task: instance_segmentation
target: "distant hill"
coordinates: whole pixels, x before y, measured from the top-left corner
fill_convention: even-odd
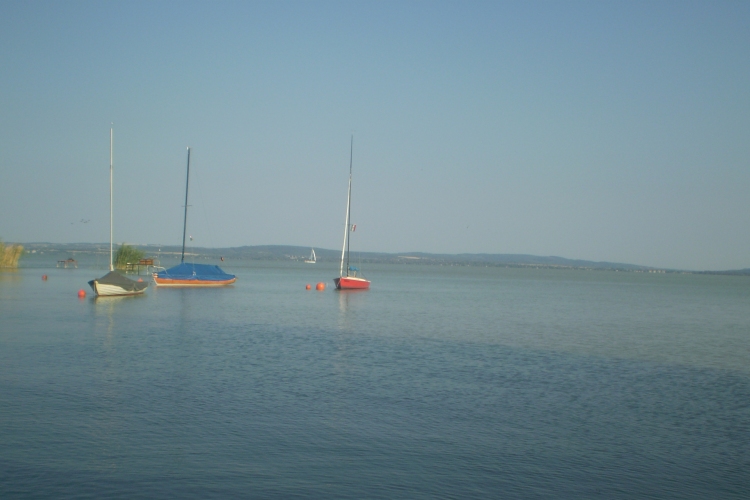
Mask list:
[[[435,254],[419,252],[393,253],[355,252],[357,262],[371,263],[438,265],[457,265],[511,267],[524,267],[586,269],[655,272],[654,268],[628,264],[567,259],[553,256],[544,257],[520,254]],[[309,257],[310,247],[279,245],[261,245],[223,248],[190,247],[187,251],[191,256],[214,258],[224,257],[229,260],[301,261]],[[29,243],[25,245],[27,251],[36,252],[103,255],[109,252],[109,243],[77,243],[65,244],[43,243]],[[181,246],[141,245],[128,243],[133,246],[144,251],[148,256],[167,255],[180,255]],[[338,262],[342,251],[316,248],[317,259],[321,262]]]
[[[538,256],[522,254],[435,254],[419,252],[391,253],[365,252],[355,252],[357,262],[370,263],[436,265],[483,266],[503,267],[608,270],[657,273],[688,272],[700,274],[709,274],[750,276],[750,269],[719,271],[695,271],[669,270],[623,263],[599,262],[550,256]],[[215,259],[222,257],[230,261],[254,260],[273,261],[302,261],[310,256],[310,247],[282,245],[260,245],[222,248],[190,247],[186,252],[192,257]],[[28,252],[38,252],[106,255],[109,251],[109,243],[77,243],[65,244],[43,243],[29,243],[23,245]],[[129,244],[144,251],[147,256],[180,256],[181,246],[147,245]],[[319,262],[339,262],[341,250],[314,248]]]

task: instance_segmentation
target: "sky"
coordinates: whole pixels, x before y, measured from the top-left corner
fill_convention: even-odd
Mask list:
[[[6,242],[107,242],[109,237],[109,134],[114,129],[114,241],[135,244],[181,245],[187,149],[191,148],[188,232],[196,246],[215,247],[280,244],[339,249],[343,239],[351,140],[353,134],[352,250],[380,252],[510,253],[627,263],[674,269],[714,270],[750,268],[750,2],[597,1],[453,2],[428,1],[58,2],[0,1],[0,237]]]

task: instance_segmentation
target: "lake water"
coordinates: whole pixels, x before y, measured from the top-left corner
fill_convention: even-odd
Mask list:
[[[373,288],[365,292],[336,292],[332,287],[339,266],[329,263],[250,263],[223,266],[239,276],[235,286],[217,289],[150,289],[141,297],[94,299],[86,282],[105,273],[103,269],[55,269],[38,257],[16,272],[0,272],[0,498],[701,498],[750,498],[750,279],[744,277],[406,265],[366,266]],[[329,285],[323,292],[313,290],[319,280]],[[80,300],[75,293],[83,287],[89,296]]]

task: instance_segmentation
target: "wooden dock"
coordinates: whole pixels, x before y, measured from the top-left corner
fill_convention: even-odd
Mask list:
[[[150,268],[154,266],[154,258],[147,258],[145,259],[140,259],[138,263],[126,263],[126,272],[134,272],[140,274],[142,267],[146,271],[147,275],[150,271]]]

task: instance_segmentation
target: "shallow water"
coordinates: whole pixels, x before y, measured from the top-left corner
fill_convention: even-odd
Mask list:
[[[297,263],[249,263],[223,266],[239,276],[235,286],[211,290],[151,288],[141,297],[78,300],[76,292],[104,270],[31,267],[0,274],[0,497],[71,497],[488,498],[747,498],[750,486],[750,281],[742,277],[404,265],[367,267],[373,286],[368,292],[341,293],[331,289],[337,266],[320,262],[314,266]],[[305,291],[304,285],[327,282],[326,291]]]

